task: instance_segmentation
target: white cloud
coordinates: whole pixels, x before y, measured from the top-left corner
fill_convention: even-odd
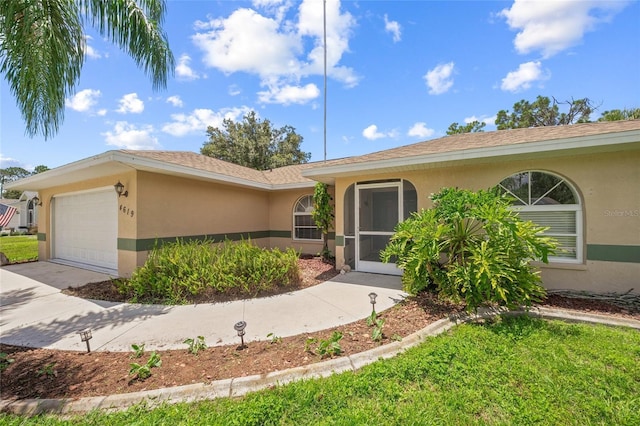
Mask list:
[[[99,116],[105,116],[107,113],[107,109],[101,109],[99,110],[98,110],[96,114]]]
[[[273,103],[286,105],[293,104],[305,104],[312,100],[317,98],[320,94],[320,91],[315,84],[310,83],[304,86],[293,86],[289,85],[269,87],[269,90],[258,92],[259,101],[263,103]]]
[[[217,127],[221,127],[224,119],[229,119],[235,121],[240,119],[251,110],[248,106],[232,108],[224,108],[216,112],[209,109],[195,109],[189,114],[171,114],[172,121],[166,124],[162,127],[162,131],[177,137],[184,136],[190,134],[204,133],[208,126]]]
[[[424,77],[429,88],[429,94],[438,95],[446,92],[453,86],[453,79],[451,76],[454,70],[454,62],[450,62],[445,64],[441,64],[429,71],[427,73]]]
[[[149,125],[136,126],[125,121],[120,121],[115,123],[113,130],[102,133],[107,144],[122,149],[132,149],[136,150],[153,149],[161,148],[157,138],[153,136],[154,130],[153,126]]]
[[[65,103],[66,107],[79,112],[84,112],[88,111],[97,103],[98,99],[101,95],[101,90],[85,89],[81,91],[76,93],[73,97],[65,99]]]
[[[549,79],[549,74],[543,74],[540,61],[535,62],[528,62],[521,64],[517,70],[509,72],[506,77],[502,79],[501,88],[502,90],[515,93],[520,91],[529,89],[534,81],[543,81]]]
[[[374,140],[387,137],[388,135],[384,133],[378,131],[378,127],[376,125],[372,124],[363,130],[362,134],[365,138],[370,140]]]
[[[400,24],[396,21],[389,21],[388,18],[387,14],[384,15],[385,27],[385,31],[391,33],[393,37],[393,41],[398,43],[401,39],[401,28]]]
[[[183,101],[182,100],[179,95],[175,95],[168,97],[166,100],[166,102],[171,104],[175,107],[183,107],[184,105]]]
[[[412,137],[426,138],[432,136],[436,131],[427,127],[425,122],[416,122],[409,130],[407,134]]]
[[[474,121],[483,122],[487,125],[495,125],[495,120],[498,116],[494,115],[490,117],[480,117],[480,118],[473,115],[473,116],[465,118],[464,119],[464,123],[468,124],[474,122]]]
[[[186,54],[182,54],[179,59],[175,69],[176,75],[179,80],[187,80],[189,81],[199,79],[206,76],[200,74],[196,72],[191,68],[189,64],[191,60],[190,56]]]
[[[227,17],[195,22],[196,33],[192,37],[193,43],[203,51],[203,60],[206,66],[215,68],[225,73],[245,72],[259,77],[261,85],[269,88],[268,92],[261,92],[257,95],[262,99],[266,97],[274,102],[290,103],[290,96],[279,98],[268,93],[290,92],[293,87],[306,88],[306,97],[311,94],[311,86],[300,83],[303,78],[324,74],[323,25],[323,3],[313,0],[305,0],[299,4],[298,13],[291,19],[284,18],[296,2],[260,0],[253,3],[255,7],[264,8],[261,12],[247,8],[239,8]],[[357,85],[359,78],[351,68],[339,65],[344,53],[348,51],[348,44],[355,21],[349,13],[340,11],[340,1],[327,2],[327,75],[349,87]]]
[[[84,47],[85,51],[85,55],[92,59],[97,59],[102,58],[102,54],[94,48],[89,44],[89,41],[93,39],[90,35],[85,35],[85,45]]]
[[[119,102],[119,107],[116,111],[123,114],[128,113],[139,113],[143,112],[144,108],[144,102],[140,99],[138,97],[137,93],[133,93],[127,94],[122,97]]]
[[[228,90],[228,94],[231,96],[236,96],[240,94],[242,92],[240,87],[238,85],[234,84],[233,84],[229,86]]]
[[[518,53],[524,54],[534,51],[540,51],[545,58],[552,56],[568,48],[580,43],[585,33],[594,30],[598,24],[610,21],[612,17],[626,6],[629,2],[604,0],[578,1],[555,0],[553,1],[515,0],[510,9],[503,9],[498,15],[505,18],[510,28],[519,31],[514,40],[514,45]]]
[[[19,160],[9,157],[7,157],[3,156],[0,152],[0,168],[5,169],[3,168],[14,167],[22,167],[24,168],[22,164]]]

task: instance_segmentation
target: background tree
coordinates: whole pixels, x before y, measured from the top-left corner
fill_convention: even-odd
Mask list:
[[[173,73],[175,62],[162,26],[165,12],[165,0],[70,0],[60,1],[0,0],[0,71],[6,79],[26,124],[26,133],[30,136],[41,134],[46,139],[57,132],[64,117],[65,98],[73,92],[79,80],[86,49],[84,23],[87,22],[97,29],[101,35],[116,44],[133,58],[137,65],[150,76],[154,89],[166,87],[168,76]]]
[[[617,109],[603,112],[601,117],[597,120],[600,122],[607,121],[618,121],[625,120],[640,119],[640,108],[632,108],[630,109]]]
[[[312,213],[312,217],[315,222],[317,227],[321,230],[323,237],[323,249],[321,254],[324,260],[327,260],[331,258],[331,253],[328,247],[328,234],[333,225],[334,215],[334,208],[332,202],[332,198],[328,191],[328,185],[318,181],[315,186],[313,199],[314,205],[314,209]]]
[[[300,146],[304,138],[297,134],[292,126],[285,126],[278,129],[273,128],[269,120],[260,120],[253,110],[243,117],[243,121],[239,122],[228,119],[223,120],[223,129],[210,126],[207,129],[208,140],[201,149],[202,154],[222,160],[259,170],[265,170],[295,164],[307,163],[312,154],[301,151]]]
[[[47,166],[43,165],[39,165],[35,167],[33,173],[32,171],[32,175],[38,174],[46,171],[50,170]]]
[[[464,133],[483,132],[484,127],[486,126],[486,122],[480,122],[475,120],[471,122],[464,125],[459,125],[459,123],[455,122],[450,125],[446,133],[448,135],[459,134]]]
[[[4,169],[0,169],[0,192],[1,198],[17,199],[21,195],[21,191],[13,190],[9,190],[5,191],[4,188],[5,183],[11,182],[28,176],[32,174],[23,168],[19,167],[9,167]]]
[[[498,130],[547,126],[566,125],[577,123],[590,122],[590,114],[594,112],[597,108],[588,98],[559,102],[554,97],[552,101],[548,97],[538,96],[532,104],[524,99],[514,104],[512,113],[507,110],[500,110],[497,114],[495,123]],[[568,112],[560,112],[559,105],[568,105]]]

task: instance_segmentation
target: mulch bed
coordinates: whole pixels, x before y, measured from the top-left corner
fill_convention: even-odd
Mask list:
[[[133,392],[260,374],[315,363],[324,359],[314,351],[317,344],[311,346],[311,351],[305,348],[307,339],[328,340],[334,331],[340,331],[344,336],[340,342],[343,356],[365,351],[408,335],[441,318],[461,313],[464,306],[442,302],[431,294],[425,293],[406,300],[379,315],[384,321],[382,342],[372,341],[372,328],[363,320],[331,329],[318,332],[279,339],[273,342],[250,342],[244,349],[234,345],[208,348],[194,355],[184,350],[158,351],[163,365],[151,370],[152,375],[145,380],[136,380],[129,374],[130,362],[144,363],[150,356],[149,351],[139,359],[131,359],[132,353],[110,352],[98,352],[86,353],[28,348],[0,344],[0,352],[6,353],[8,358],[15,360],[2,372],[0,395],[2,399],[11,400],[31,398],[75,398]],[[606,302],[581,299],[572,299],[552,294],[545,302],[545,306],[586,312],[621,316],[640,320],[640,312],[632,312]],[[336,272],[331,265],[324,264],[315,258],[307,261],[305,285],[309,286],[335,276]]]

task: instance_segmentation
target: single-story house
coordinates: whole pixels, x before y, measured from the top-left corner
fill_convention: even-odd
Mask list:
[[[20,231],[28,232],[31,229],[37,226],[37,218],[38,210],[36,207],[38,193],[34,191],[24,191],[18,199],[0,199],[0,203],[16,208],[16,212],[7,225],[3,227],[3,230]]]
[[[335,203],[335,224],[330,247],[336,256],[337,269],[347,264],[357,271],[397,274],[402,273],[395,265],[382,263],[378,256],[397,224],[416,210],[431,207],[429,195],[445,187],[484,189],[498,185],[517,199],[516,206],[522,216],[550,228],[547,233],[556,237],[564,249],[541,268],[545,287],[605,292],[640,291],[640,120],[497,131],[454,135],[364,155],[262,171],[257,171],[190,152],[113,150],[8,184],[6,188],[39,191],[42,204],[38,225],[39,259],[51,259],[94,266],[126,277],[143,263],[154,244],[179,238],[239,239],[248,237],[264,247],[293,247],[308,254],[321,251],[322,239],[311,218],[313,188],[317,180],[331,185]]]

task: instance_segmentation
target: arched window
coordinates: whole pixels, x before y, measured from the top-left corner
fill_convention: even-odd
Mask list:
[[[322,241],[322,233],[317,227],[312,217],[312,213],[314,209],[313,195],[306,195],[297,200],[294,209],[293,217],[294,231],[294,239],[299,240],[305,240]]]
[[[557,262],[582,262],[583,231],[582,226],[582,210],[579,197],[574,188],[563,178],[546,172],[536,171],[524,171],[513,175],[500,182],[499,187],[514,199],[513,205],[518,211],[521,218],[549,228],[544,234],[553,237],[558,241],[560,250],[549,260]]]

